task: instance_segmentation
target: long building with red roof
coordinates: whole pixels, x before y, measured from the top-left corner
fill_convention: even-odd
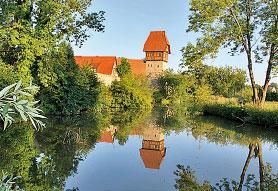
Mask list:
[[[166,35],[166,31],[151,31],[144,45],[143,51],[146,53],[146,57],[143,59],[128,59],[128,63],[130,64],[132,73],[135,75],[145,75],[151,78],[155,78],[162,74],[167,69],[168,59],[168,55],[171,54],[170,44]],[[116,70],[117,66],[121,64],[122,59],[115,56],[75,56],[75,61],[81,68],[87,66],[92,67],[95,71],[100,81],[107,85],[111,85],[114,80],[120,80]]]

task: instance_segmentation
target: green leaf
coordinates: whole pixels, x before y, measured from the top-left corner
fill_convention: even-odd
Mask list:
[[[28,100],[19,100],[21,101],[17,102],[17,104],[22,105],[24,105],[28,103]]]
[[[19,80],[14,90],[15,92],[21,87],[22,83],[21,79],[20,82]]]
[[[0,90],[0,99],[6,95],[9,91],[9,90],[15,86],[16,86],[16,82],[15,84],[13,84],[4,88],[1,92]]]
[[[8,113],[10,105],[9,104],[8,102],[6,105],[5,103],[3,110],[3,114],[6,115]]]

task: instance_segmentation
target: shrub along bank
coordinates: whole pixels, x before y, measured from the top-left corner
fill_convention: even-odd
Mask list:
[[[204,108],[204,114],[207,115],[212,115],[219,116],[224,118],[241,122],[264,126],[267,127],[273,127],[278,128],[278,109],[259,108],[254,106],[249,106],[241,107],[237,105],[230,104],[226,104],[210,103],[212,104],[207,104]]]
[[[146,77],[142,76],[133,76],[132,74],[128,74],[124,76],[123,76],[120,81],[114,81],[110,89],[111,89],[112,95],[112,103],[111,107],[114,108],[122,108],[126,109],[137,108],[150,108],[152,107],[153,99],[153,91],[150,85],[150,82]]]

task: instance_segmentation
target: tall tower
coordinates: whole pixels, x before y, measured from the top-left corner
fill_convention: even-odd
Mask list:
[[[167,38],[166,33],[165,31],[152,31],[148,37],[147,41],[145,43],[144,47],[144,51],[146,54],[146,75],[151,78],[155,78],[162,74],[167,68],[168,62],[168,55],[171,54],[171,51],[169,42]]]
[[[145,168],[156,169],[160,169],[160,167],[165,157],[166,153],[166,149],[164,145],[164,130],[153,123],[150,123],[146,129],[144,130],[143,135],[142,147],[140,150],[140,155],[143,161]]]

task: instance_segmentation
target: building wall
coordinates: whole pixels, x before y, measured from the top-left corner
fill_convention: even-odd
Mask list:
[[[167,62],[163,61],[146,61],[146,74],[148,77],[155,78],[163,74],[164,72],[167,68]]]
[[[118,80],[119,80],[119,77],[116,75],[109,75],[97,73],[97,76],[100,82],[104,83],[106,86],[111,86],[113,81]]]
[[[153,123],[150,123],[146,129],[145,127],[143,134],[143,138],[144,140],[155,141],[160,141],[164,140],[164,130],[161,128],[157,127],[157,125]]]
[[[99,80],[99,81],[103,83],[107,86],[111,86],[113,81],[119,81],[120,79],[116,70],[116,62],[113,67],[112,73],[111,75],[99,73],[96,73]]]

